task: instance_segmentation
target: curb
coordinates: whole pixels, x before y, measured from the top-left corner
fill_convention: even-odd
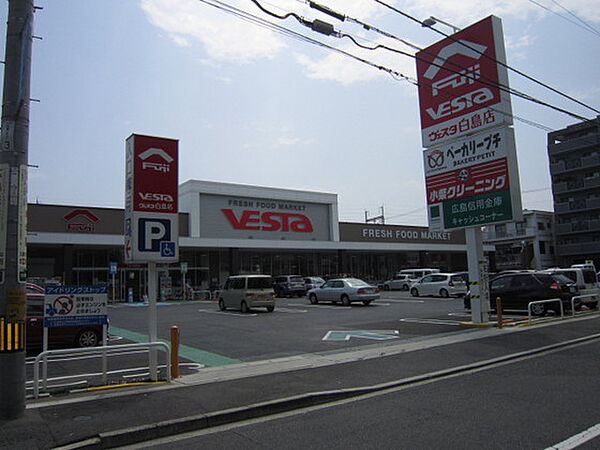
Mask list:
[[[54,448],[55,450],[100,449],[119,447],[166,437],[172,435],[201,430],[251,419],[263,417],[307,407],[315,406],[369,394],[457,375],[464,372],[475,370],[482,370],[500,364],[586,342],[600,339],[600,333],[546,346],[465,365],[371,386],[309,393],[235,408],[158,422],[151,424],[139,426],[101,433],[96,436]]]

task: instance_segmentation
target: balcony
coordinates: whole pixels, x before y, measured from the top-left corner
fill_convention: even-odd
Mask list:
[[[600,177],[594,177],[592,178],[584,179],[583,184],[585,188],[591,188],[600,187]]]
[[[555,229],[557,235],[561,235],[565,234],[598,231],[600,231],[600,220],[589,220],[587,221],[580,221],[568,223],[556,224]]]
[[[564,142],[549,145],[549,154],[551,155],[558,154],[579,149],[587,148],[596,145],[595,143],[596,137],[592,134],[589,135],[570,139]]]
[[[566,244],[561,244],[556,246],[557,254],[561,256],[575,255],[582,256],[587,255],[596,254],[600,252],[600,241],[594,241],[586,243]]]
[[[517,239],[521,239],[524,237],[532,237],[536,235],[536,230],[533,228],[526,228],[526,229],[513,232],[501,232],[499,233],[492,230],[488,231],[484,231],[482,237],[484,241],[506,240]],[[549,231],[541,231],[538,233],[546,233]]]
[[[595,167],[600,166],[600,155],[594,155],[590,156],[581,158],[581,163],[582,167],[587,168],[591,168]]]

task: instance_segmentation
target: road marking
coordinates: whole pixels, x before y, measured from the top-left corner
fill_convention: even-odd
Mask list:
[[[327,305],[315,304],[317,305],[309,304],[293,304],[291,303],[287,305],[290,306],[300,306],[309,308],[313,308],[328,309],[342,310],[345,308],[349,308],[342,305]]]
[[[207,366],[221,366],[241,363],[242,361],[202,350],[180,344],[179,351],[180,356],[194,362]],[[139,343],[146,343],[150,341],[148,335],[119,328],[112,325],[110,327],[112,334],[118,335],[128,340]],[[168,343],[168,341],[158,339],[163,342]]]
[[[282,307],[276,307],[275,310],[275,312],[294,313],[307,313],[308,311],[309,310],[303,309],[286,308]],[[305,306],[307,305],[302,305]]]
[[[423,300],[413,300],[405,299],[387,298],[382,298],[382,300],[387,301],[395,302],[400,303],[425,303],[425,301]]]
[[[255,313],[245,313],[230,311],[225,311],[205,310],[199,309],[198,312],[210,314],[226,315],[232,317],[255,317],[259,314]]]
[[[374,340],[386,340],[399,338],[398,334],[399,334],[398,330],[357,330],[349,331],[331,330],[321,339],[324,341],[348,341],[352,338],[360,338]]]
[[[566,440],[547,448],[546,450],[568,450],[576,448],[584,443],[596,438],[596,437],[600,436],[600,424],[598,424],[578,434],[573,436]]]
[[[460,326],[461,322],[456,321],[452,321],[444,319],[440,319],[408,318],[404,318],[399,320],[403,322],[414,323],[428,324],[443,325]]]

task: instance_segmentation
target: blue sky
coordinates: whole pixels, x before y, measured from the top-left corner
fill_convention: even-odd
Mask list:
[[[328,51],[251,25],[195,0],[37,0],[44,9],[35,13],[35,34],[44,39],[34,41],[32,96],[42,101],[31,106],[29,162],[36,166],[29,173],[29,202],[110,207],[124,207],[124,141],[132,132],[180,139],[180,182],[196,179],[338,193],[340,220],[363,221],[365,209],[373,216],[383,204],[389,223],[426,225],[425,194],[416,87]],[[600,36],[584,29],[583,22],[600,31],[600,0],[454,0],[388,1],[421,20],[432,15],[462,28],[493,13],[503,19],[508,64],[600,110]],[[545,131],[516,121],[515,125],[524,208],[552,210]],[[440,36],[384,8],[372,0],[320,0],[322,4],[376,26],[422,47],[437,41]],[[415,60],[385,51],[362,51],[349,41],[318,35],[290,18],[284,21],[272,18],[274,22],[413,77]],[[292,10],[310,19],[321,18],[371,44],[381,42],[407,51],[411,49],[349,23],[335,22],[310,9],[301,0],[270,0],[262,4],[280,15]],[[514,98],[513,114],[555,129],[577,122],[572,117]],[[511,73],[510,86],[591,119],[594,113]],[[261,11],[249,0],[224,1],[259,16]],[[6,23],[7,1],[0,12]]]

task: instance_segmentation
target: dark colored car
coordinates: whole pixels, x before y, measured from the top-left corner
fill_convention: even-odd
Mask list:
[[[44,313],[44,289],[37,285],[28,282],[26,286],[27,304],[26,331],[26,348],[27,352],[39,353],[43,349]],[[88,347],[100,345],[102,338],[102,325],[86,325],[84,326],[76,326],[54,327],[48,329],[48,349],[76,347]]]
[[[307,290],[303,277],[296,275],[282,275],[274,277],[274,283],[273,287],[277,297],[289,297],[296,296],[301,297],[305,295]]]
[[[565,311],[571,309],[571,299],[579,293],[577,286],[568,278],[562,275],[539,272],[521,272],[502,275],[496,277],[489,282],[491,310],[495,310],[497,297],[501,298],[503,309],[513,309],[527,311],[528,304],[533,301],[560,298]],[[560,312],[560,304],[556,303],[545,303],[532,305],[532,315],[543,315],[549,310]],[[464,305],[466,309],[471,309],[470,292],[464,297]],[[576,303],[574,308],[578,309],[582,305]]]

